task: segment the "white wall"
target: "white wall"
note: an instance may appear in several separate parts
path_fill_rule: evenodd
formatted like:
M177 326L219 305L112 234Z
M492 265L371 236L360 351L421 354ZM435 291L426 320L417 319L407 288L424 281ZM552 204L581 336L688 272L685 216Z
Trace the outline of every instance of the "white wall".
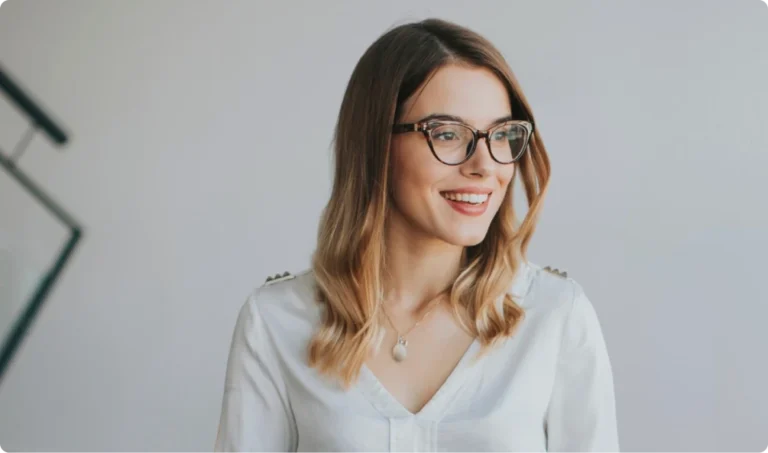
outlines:
M482 2L470 7L465 1L341 2L10 0L0 9L0 60L74 135L65 153L55 151L43 137L34 140L21 165L86 225L85 240L60 281L0 387L0 444L7 450L211 450L218 418L226 354L236 313L248 292L270 274L307 268L318 218L330 188L329 146L336 113L351 70L366 47L390 26L433 15L457 21L485 34L504 52L528 95L553 162L553 183L530 256L534 262L567 269L587 290L601 317L615 370L621 440L624 450L764 450L768 444L767 334L763 328L768 312L766 285L768 161L768 8L761 1L542 2L537 0ZM0 146L7 150L24 129L0 104Z

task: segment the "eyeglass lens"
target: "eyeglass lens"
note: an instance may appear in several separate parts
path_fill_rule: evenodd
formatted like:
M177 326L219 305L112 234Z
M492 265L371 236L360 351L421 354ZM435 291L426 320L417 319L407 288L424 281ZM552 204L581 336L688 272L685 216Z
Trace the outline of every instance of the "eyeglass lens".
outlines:
M430 135L432 145L435 153L440 160L448 164L454 164L461 163L475 146L473 133L471 129L465 126L456 124L445 124L432 128ZM501 163L510 163L518 159L523 152L527 139L528 131L523 125L511 123L504 123L492 129L489 134L490 151L494 158Z

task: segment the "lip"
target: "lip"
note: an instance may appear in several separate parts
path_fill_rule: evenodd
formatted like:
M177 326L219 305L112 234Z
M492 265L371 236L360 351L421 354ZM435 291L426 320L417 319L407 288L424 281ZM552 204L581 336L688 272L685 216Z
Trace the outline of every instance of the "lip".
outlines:
M473 217L481 216L485 213L489 205L492 196L491 192L486 191L480 192L477 191L473 192L464 191L464 188L460 191L458 190L455 192L481 194L488 194L488 198L481 204L474 205L463 202L454 201L441 196L441 198L447 202L453 209L461 214Z
M479 194L490 194L494 191L492 189L475 186L471 186L469 187L465 187L454 189L441 191L441 193L458 193Z

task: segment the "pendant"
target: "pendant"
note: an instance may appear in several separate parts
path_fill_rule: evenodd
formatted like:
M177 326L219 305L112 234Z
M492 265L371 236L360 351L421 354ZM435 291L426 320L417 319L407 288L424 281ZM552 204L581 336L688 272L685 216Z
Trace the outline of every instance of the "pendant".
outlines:
M394 347L392 351L393 358L397 362L401 362L405 360L407 356L407 341L402 337L398 337L398 342Z

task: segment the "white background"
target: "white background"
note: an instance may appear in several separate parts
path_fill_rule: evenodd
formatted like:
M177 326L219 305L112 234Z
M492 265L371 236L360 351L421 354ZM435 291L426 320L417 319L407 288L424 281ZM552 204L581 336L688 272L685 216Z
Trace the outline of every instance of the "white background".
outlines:
M226 356L236 313L248 293L270 274L308 268L319 215L330 191L330 138L347 79L365 48L390 27L434 15L467 25L491 39L506 55L530 101L553 164L551 189L529 256L534 263L565 269L584 286L600 317L614 367L621 441L623 450L764 450L768 444L768 396L766 256L768 252L768 88L768 9L762 1L505 1L357 2L10 0L0 9L0 61L73 135L64 153L37 136L20 165L86 225L85 238L0 386L0 442L6 450L211 450L218 420ZM0 147L8 151L25 130L22 119L5 100L0 101ZM2 211L33 233L37 225L21 213Z

